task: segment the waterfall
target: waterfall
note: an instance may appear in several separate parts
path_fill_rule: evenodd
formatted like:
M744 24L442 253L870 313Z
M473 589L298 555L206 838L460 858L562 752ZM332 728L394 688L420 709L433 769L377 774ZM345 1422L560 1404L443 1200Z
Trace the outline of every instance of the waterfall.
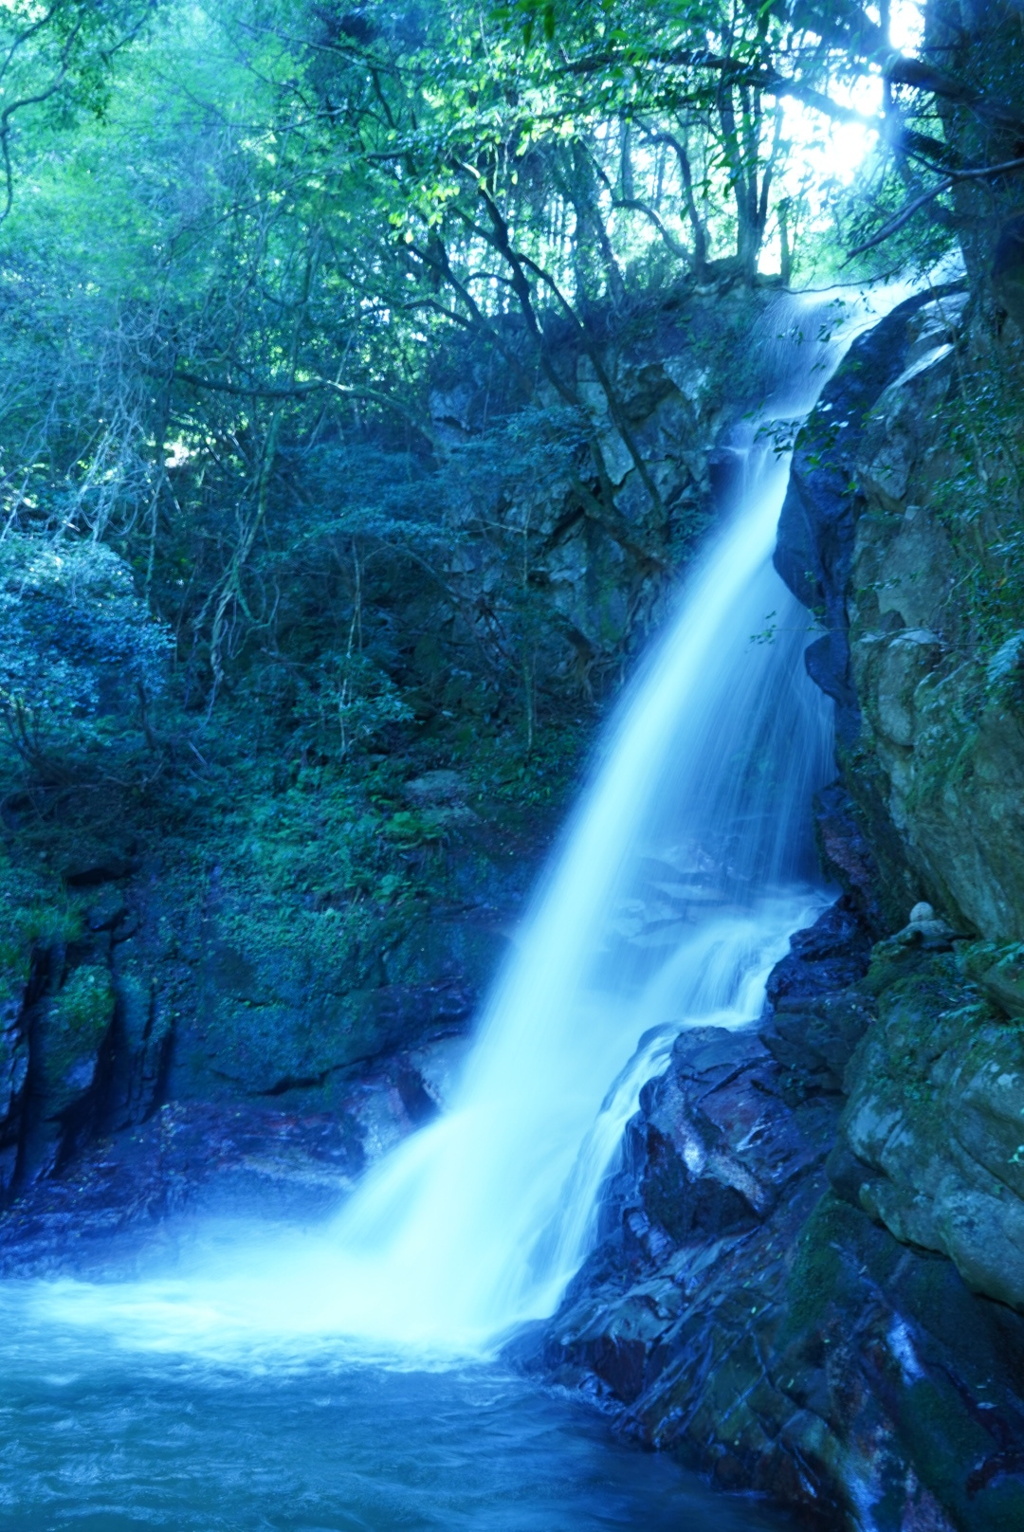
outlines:
M130 1342L221 1351L331 1337L343 1348L424 1358L488 1353L520 1322L551 1313L593 1240L600 1193L644 1081L660 1069L679 1030L694 1025L740 1027L757 1019L769 970L824 904L810 841L810 797L830 772L830 710L803 670L809 618L774 573L771 558L789 463L771 425L804 415L841 354L841 343L816 336L822 313L792 298L770 310L755 341L777 374L765 407L735 446L742 480L710 545L691 571L662 635L614 712L595 766L480 1019L476 1040L448 1110L373 1169L331 1225L278 1247L273 1236L234 1234L201 1256L192 1272L125 1285L52 1284L42 1300L61 1316L110 1326Z

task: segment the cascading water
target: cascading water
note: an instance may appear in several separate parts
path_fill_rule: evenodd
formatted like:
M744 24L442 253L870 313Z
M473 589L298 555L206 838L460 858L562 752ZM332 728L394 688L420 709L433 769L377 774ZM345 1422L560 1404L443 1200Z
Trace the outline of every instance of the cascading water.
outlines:
M662 1064L678 1030L696 1024L742 1027L759 1013L767 973L825 901L815 882L808 826L810 796L827 775L831 740L828 708L803 671L808 619L772 569L771 555L789 468L770 425L805 413L841 352L836 342L807 338L823 317L793 300L769 312L758 345L774 354L778 382L740 451L742 482L720 532L688 580L674 618L614 715L602 754L483 1015L474 1047L447 1113L403 1144L368 1176L330 1227L294 1238L280 1254L261 1239L226 1238L188 1273L125 1285L52 1284L37 1299L51 1317L96 1323L129 1343L220 1353L331 1338L348 1350L418 1359L487 1353L518 1323L551 1312L592 1241L600 1190L642 1085Z

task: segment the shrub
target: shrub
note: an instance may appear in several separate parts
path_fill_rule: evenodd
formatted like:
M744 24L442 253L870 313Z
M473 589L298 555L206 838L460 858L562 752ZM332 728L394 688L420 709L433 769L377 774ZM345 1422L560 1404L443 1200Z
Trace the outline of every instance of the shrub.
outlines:
M8 743L26 763L37 766L91 745L108 743L144 724L147 701L162 689L170 640L166 628L154 621L134 591L131 572L112 550L96 542L55 540L11 531L0 542L0 715Z

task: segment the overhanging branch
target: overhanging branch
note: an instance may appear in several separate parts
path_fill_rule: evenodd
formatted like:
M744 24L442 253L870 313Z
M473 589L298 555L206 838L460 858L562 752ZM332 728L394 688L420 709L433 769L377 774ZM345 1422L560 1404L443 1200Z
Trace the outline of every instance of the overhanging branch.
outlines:
M430 439L424 427L406 407L390 395L372 389L355 387L324 378L314 378L289 385L241 384L206 377L189 371L175 370L167 381L187 383L192 386L237 397L263 398L276 400L301 399L321 390L325 390L347 399L377 403L397 412L426 439ZM167 373L157 373L156 369L149 369L151 374L167 378Z
M848 253L845 263L885 242L906 225L915 213L941 195L950 191L957 182L1005 174L1024 168L1024 156L992 166L976 167L948 173L941 183L909 202L875 235Z

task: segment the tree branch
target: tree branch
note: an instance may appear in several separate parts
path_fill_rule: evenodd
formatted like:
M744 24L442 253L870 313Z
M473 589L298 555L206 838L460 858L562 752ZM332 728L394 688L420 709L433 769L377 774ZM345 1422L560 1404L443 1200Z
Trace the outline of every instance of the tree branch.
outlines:
M839 104L823 93L794 79L784 76L771 66L760 63L746 62L705 50L671 50L664 53L651 53L642 60L644 65L656 65L689 71L703 69L716 72L731 85L752 87L768 95L788 96L801 101L837 122L876 123L879 118ZM626 55L610 51L566 62L565 72L575 75L585 75L637 62Z
M326 390L345 398L368 401L384 405L402 415L426 440L430 441L429 435L410 410L391 396L375 390L345 385L330 379L320 377L286 386L251 384L237 384L210 378L188 371L176 370L169 376L169 381L186 383L192 386L238 397L263 398L279 400L299 399L321 390ZM146 368L150 375L167 378L167 374L152 368Z
M945 180L935 187L906 204L876 235L849 252L843 264L847 264L857 256L883 243L904 227L915 213L941 195L950 191L958 181L978 179L1007 173L1024 168L1024 156L992 166L978 167L947 173Z

